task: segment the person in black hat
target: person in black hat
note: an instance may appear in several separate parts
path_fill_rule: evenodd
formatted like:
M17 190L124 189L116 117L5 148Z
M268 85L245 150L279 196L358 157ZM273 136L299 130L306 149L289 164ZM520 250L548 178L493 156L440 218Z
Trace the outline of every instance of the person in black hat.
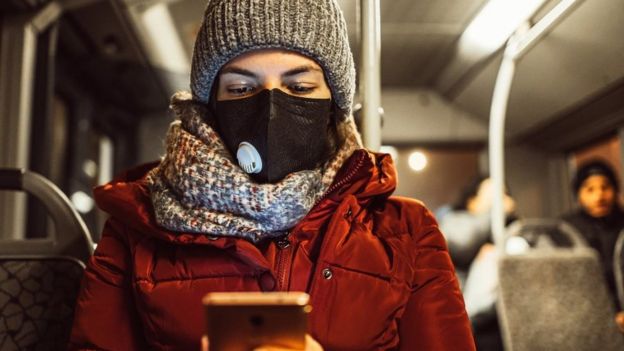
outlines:
M579 206L576 210L563 216L563 219L573 225L585 238L590 246L599 252L604 273L607 280L608 287L617 306L615 279L613 268L614 248L619 234L624 228L624 214L618 201L619 193L619 182L614 171L606 162L599 160L592 160L581 165L578 169L572 183L572 189L576 197Z

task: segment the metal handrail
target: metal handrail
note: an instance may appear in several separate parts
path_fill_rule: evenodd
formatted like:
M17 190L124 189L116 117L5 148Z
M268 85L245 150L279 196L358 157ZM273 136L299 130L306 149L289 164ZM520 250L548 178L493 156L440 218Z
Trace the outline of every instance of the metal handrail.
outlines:
M93 241L85 224L64 193L52 182L37 173L21 169L9 168L0 168L0 190L6 190L23 191L37 198L43 204L53 220L55 225L54 237L43 239L21 240L0 240L0 254L43 254L68 255L86 262L93 252Z
M498 250L502 252L504 249L503 245L505 229L504 194L504 145L505 121L510 92L515 72L516 63L541 39L550 32L553 28L585 0L562 0L553 9L534 25L526 30L518 30L508 41L503 55L503 59L496 79L491 106L489 130L489 163L493 194L491 214L491 224L493 239Z

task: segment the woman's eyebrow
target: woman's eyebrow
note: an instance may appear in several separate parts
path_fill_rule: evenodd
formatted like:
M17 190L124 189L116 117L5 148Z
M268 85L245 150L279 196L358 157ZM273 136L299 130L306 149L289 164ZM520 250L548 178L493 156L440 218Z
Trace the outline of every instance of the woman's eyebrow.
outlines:
M225 67L222 69L220 75L229 73L242 75L250 77L258 80L258 76L253 72L243 68L228 66L230 67Z
M282 77L289 77L308 72L313 71L322 73L324 71L318 67L317 67L310 65L303 65L305 66L300 66L289 70L282 74Z

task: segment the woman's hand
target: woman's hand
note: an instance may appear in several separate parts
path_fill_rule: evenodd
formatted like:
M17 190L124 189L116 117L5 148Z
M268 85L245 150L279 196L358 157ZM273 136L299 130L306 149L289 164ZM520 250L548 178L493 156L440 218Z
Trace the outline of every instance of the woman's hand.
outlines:
M302 350L286 348L280 346L276 346L266 345L254 349L254 351L323 351L323 349L319 343L310 336L311 335L306 334L306 340L305 349ZM201 343L202 347L202 351L209 351L209 342L207 336L203 336Z
M264 345L253 350L255 351L296 351L294 350L301 351L323 351L321 345L308 334L306 334L306 340L305 349L301 350L286 348L278 346Z

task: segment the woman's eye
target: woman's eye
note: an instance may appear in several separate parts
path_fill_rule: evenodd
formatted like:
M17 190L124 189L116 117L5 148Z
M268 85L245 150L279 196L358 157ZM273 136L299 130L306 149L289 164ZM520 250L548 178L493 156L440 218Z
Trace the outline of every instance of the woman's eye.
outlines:
M301 84L294 84L290 86L289 85L289 90L294 93L297 94L304 94L309 93L313 91L315 87L313 86Z
M252 93L254 90L254 88L250 86L232 86L227 89L229 94L239 96L246 95Z

